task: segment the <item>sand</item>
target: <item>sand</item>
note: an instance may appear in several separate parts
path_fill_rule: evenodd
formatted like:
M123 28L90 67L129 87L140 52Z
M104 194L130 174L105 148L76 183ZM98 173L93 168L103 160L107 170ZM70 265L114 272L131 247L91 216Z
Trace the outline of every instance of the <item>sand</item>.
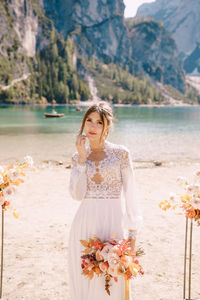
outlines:
M68 241L70 225L80 203L71 199L68 190L70 170L64 166L48 166L40 165L36 173L30 173L30 179L20 186L15 196L14 205L20 214L20 218L16 219L7 212L5 216L4 276L3 281L3 299L15 300L20 299L33 300L69 300L67 264ZM146 254L140 261L144 267L145 275L136 279L134 285L134 300L167 300L182 299L183 273L184 238L185 221L184 217L170 213L163 212L157 207L160 201L167 198L170 192L179 190L176 184L177 175L190 176L199 165L192 163L177 164L158 167L139 167L135 168L137 183L144 221L138 236L137 245L143 247ZM200 228L194 225L193 238L193 263L192 272L193 298L200 298L200 288L199 284L200 270L200 247L199 242Z

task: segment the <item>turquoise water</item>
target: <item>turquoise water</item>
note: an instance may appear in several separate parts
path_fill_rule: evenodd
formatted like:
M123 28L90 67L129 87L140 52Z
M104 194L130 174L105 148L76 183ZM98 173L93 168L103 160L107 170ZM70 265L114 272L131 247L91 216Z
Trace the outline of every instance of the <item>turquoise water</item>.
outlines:
M123 144L129 148L135 161L151 161L157 159L164 161L175 161L180 160L199 161L200 157L200 107L143 107L134 106L130 107L114 107L114 113L117 120L112 131L107 139L114 143ZM73 106L57 106L55 111L66 114L64 118L46 119L43 112L51 112L51 106L46 107L36 106L12 106L0 106L0 161L5 162L23 158L26 154L32 155L35 161L40 162L46 160L55 160L70 161L71 156L75 149L75 140L84 112L87 108L83 107L83 112L77 112Z

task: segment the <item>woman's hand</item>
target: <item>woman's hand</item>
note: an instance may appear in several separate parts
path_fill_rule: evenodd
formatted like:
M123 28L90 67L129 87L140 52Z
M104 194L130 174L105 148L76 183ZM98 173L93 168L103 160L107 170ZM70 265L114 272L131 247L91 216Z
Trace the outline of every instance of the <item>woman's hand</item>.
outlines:
M77 136L76 142L76 146L78 153L78 163L83 164L85 163L87 156L86 148L85 146L86 140L86 136L84 135L79 135L81 136Z
M136 237L137 231L133 229L129 229L128 238L128 242L129 240L130 246L132 251L136 251L135 250Z
M135 246L136 240L131 238L128 239L128 240L130 244L131 250L134 251L135 251Z

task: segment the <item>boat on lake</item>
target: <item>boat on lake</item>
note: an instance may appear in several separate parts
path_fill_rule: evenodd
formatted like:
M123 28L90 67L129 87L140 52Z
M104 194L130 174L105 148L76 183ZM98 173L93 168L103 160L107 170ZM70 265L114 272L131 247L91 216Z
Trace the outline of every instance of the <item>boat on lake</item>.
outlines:
M47 118L63 117L64 117L64 113L59 113L55 112L57 113L53 112L55 113L44 113L44 116Z
M82 108L80 106L76 106L76 111L82 111Z

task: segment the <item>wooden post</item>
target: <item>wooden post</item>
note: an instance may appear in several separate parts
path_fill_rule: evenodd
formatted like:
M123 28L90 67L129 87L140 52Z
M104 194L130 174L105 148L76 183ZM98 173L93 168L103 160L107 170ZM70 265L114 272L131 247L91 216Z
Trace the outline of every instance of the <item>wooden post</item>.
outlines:
M200 300L200 299L192 299L191 291L192 283L192 244L193 226L193 218L190 218L190 226L188 226L188 219L186 216L185 238L185 244L184 263L184 273L183 292L183 300ZM188 250L187 252L188 244L188 234L189 236L189 257L188 254ZM188 265L188 276L187 275L187 265ZM188 264L187 264L187 260L189 260L188 263ZM187 276L188 278L188 280L187 281Z
M186 216L186 220L185 235L185 245L184 260L184 275L183 290L183 299L185 300L186 298L186 280L187 268L186 270L187 264L187 246L188 230L188 219Z
M2 206L2 217L1 232L1 271L0 286L0 299L2 298L2 294L3 282L3 255L4 239L4 210Z
M188 296L189 298L187 299L191 300L191 271L192 255L192 241L193 225L193 218L189 219L191 220L190 227L190 242L189 257L189 281L188 292Z

